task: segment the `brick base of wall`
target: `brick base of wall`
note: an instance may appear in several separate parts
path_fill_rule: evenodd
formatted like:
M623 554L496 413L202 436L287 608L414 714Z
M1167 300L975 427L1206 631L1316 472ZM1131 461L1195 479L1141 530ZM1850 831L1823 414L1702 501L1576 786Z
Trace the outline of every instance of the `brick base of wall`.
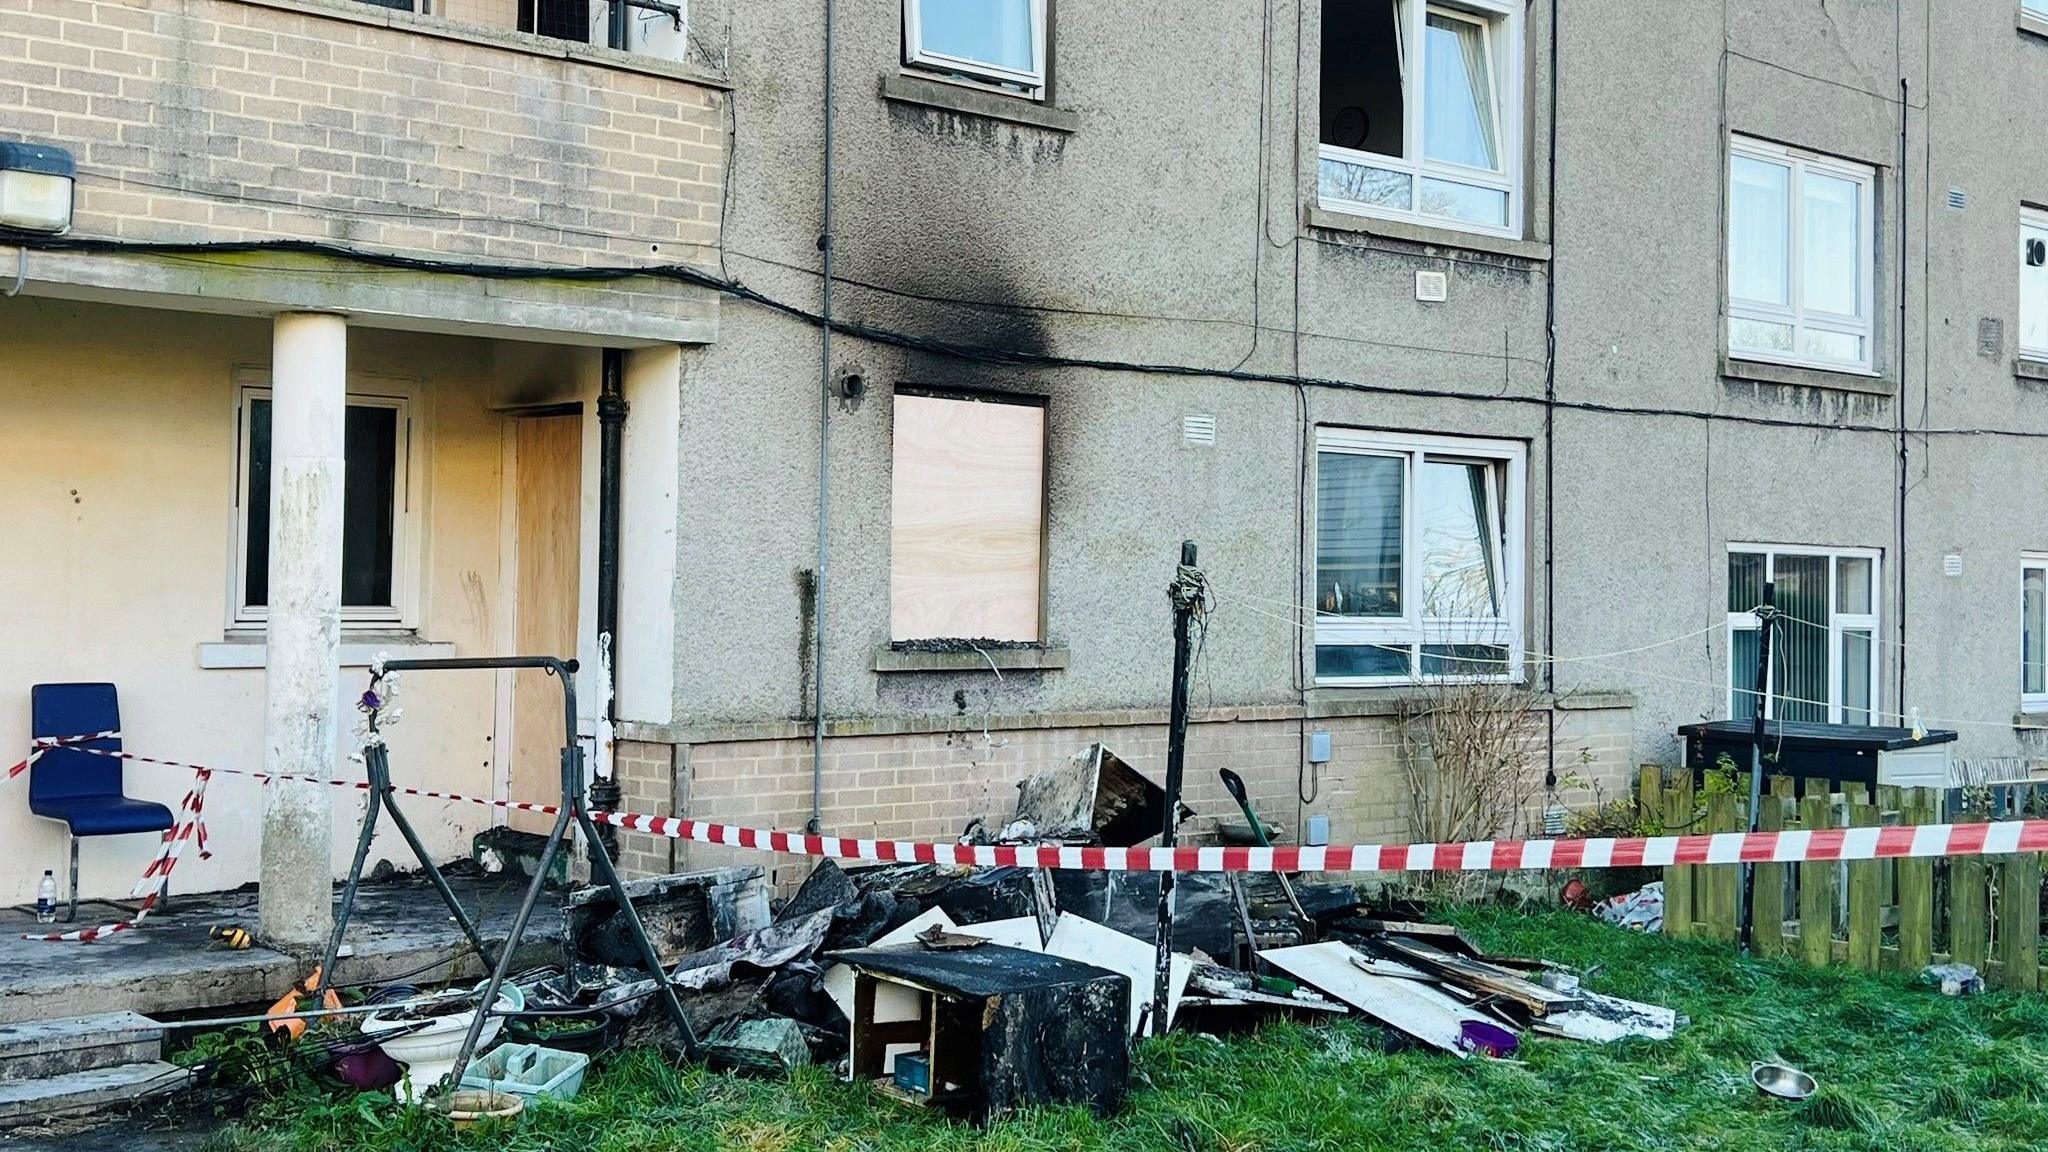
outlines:
M1013 811L1017 783L1098 740L1152 779L1163 780L1167 730L1161 723L852 736L827 739L822 787L823 828L832 835L950 842L977 816L998 828ZM1285 828L1284 839L1297 843L1308 815L1327 814L1332 842L1404 842L1411 839L1400 729L1391 716L1320 719L1212 720L1190 724L1184 801L1197 815L1184 826L1189 837L1209 843L1219 820L1242 822L1216 771L1227 766L1243 777L1261 818ZM629 811L671 815L675 797L687 797L683 813L699 820L788 829L802 828L811 813L811 747L808 739L776 738L681 744L620 742L617 761ZM1632 711L1619 707L1556 711L1555 769L1588 782L1560 798L1576 809L1628 793ZM621 848L629 875L750 863L769 867L776 887L786 889L811 870L811 860L624 833ZM1304 764L1306 732L1329 731L1333 758L1309 779ZM678 765L685 775L680 789L673 782Z
M614 746L614 773L621 790L622 806L628 812L651 815L675 815L674 765L679 749L666 744L619 741ZM666 874L675 870L676 842L667 838L620 830L618 865L623 875L631 877Z

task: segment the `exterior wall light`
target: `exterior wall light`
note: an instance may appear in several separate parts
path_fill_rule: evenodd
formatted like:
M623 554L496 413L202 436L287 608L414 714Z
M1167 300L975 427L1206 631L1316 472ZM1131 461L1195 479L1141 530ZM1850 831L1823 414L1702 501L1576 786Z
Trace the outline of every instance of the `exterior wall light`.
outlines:
M0 141L0 229L54 235L66 232L72 223L76 165L70 152L54 146L15 141Z

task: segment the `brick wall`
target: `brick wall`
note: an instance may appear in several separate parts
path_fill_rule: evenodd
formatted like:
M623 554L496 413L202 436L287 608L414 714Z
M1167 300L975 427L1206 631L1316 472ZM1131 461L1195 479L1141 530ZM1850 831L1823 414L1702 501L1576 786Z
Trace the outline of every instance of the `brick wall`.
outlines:
M829 833L858 837L951 840L977 815L999 825L1013 808L1016 782L1099 740L1154 780L1163 778L1167 729L1158 723L1097 725L848 736L828 740L823 791L824 826ZM1197 815L1186 827L1196 838L1208 837L1218 819L1241 820L1216 771L1229 766L1245 779L1256 811L1297 839L1309 814L1329 814L1332 842L1406 842L1410 837L1399 728L1390 716L1363 716L1304 721L1292 719L1213 719L1190 725L1185 800ZM811 791L810 742L802 737L698 743L679 750L690 817L760 827L798 828L808 819ZM1630 774L1631 713L1627 707L1557 711L1557 765L1560 776L1573 772L1597 784L1607 798L1624 793ZM698 844L676 843L676 869L709 868L740 861L772 864L774 883L785 889L808 871L810 862ZM1302 731L1330 731L1334 758L1319 772L1312 805L1298 798ZM1596 797L1589 788L1562 797L1574 807L1589 807Z
M678 750L672 745L623 741L614 744L614 772L621 789L623 809L640 815L674 815L674 761ZM673 871L673 841L662 837L619 830L619 866L626 876L660 875Z
M390 250L541 263L710 260L717 240L723 158L722 93L658 62L511 33L467 29L362 5L312 0L7 0L0 24L0 133L54 143L75 153L80 171L75 230L85 236L174 241L301 237Z

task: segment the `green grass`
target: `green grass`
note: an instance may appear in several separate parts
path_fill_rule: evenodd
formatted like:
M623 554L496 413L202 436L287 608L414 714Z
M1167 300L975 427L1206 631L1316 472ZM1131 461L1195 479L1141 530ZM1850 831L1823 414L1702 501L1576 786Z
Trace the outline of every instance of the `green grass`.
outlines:
M1801 1149L2019 1150L2048 1146L2048 998L1997 994L1956 1001L1901 979L1740 960L1731 947L1630 935L1575 914L1485 908L1450 914L1491 950L1597 969L1588 987L1673 1006L1692 1020L1674 1040L1597 1046L1554 1040L1525 1041L1521 1063L1464 1061L1428 1051L1388 1052L1380 1032L1354 1020L1319 1026L1284 1024L1222 1040L1186 1032L1140 1046L1130 1100L1121 1115L1105 1121L1074 1109L1039 1109L981 1131L903 1108L813 1067L786 1081L752 1080L671 1067L648 1052L615 1055L593 1070L578 1100L530 1110L516 1127L454 1133L445 1120L370 1095L335 1101L301 1092L260 1106L209 1141L209 1152L281 1149L486 1149L503 1152L575 1147L610 1152L684 1150L919 1152L1103 1149L1187 1152L1370 1149L1408 1150ZM1747 1083L1750 1062L1777 1058L1815 1074L1823 1089L1804 1106L1764 1100Z

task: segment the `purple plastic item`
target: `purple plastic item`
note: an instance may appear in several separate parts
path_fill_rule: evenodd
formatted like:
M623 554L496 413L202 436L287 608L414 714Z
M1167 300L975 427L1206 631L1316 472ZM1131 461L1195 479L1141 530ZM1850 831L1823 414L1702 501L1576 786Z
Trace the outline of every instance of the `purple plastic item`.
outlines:
M1462 1023L1460 1031L1461 1045L1465 1050L1494 1058L1505 1058L1514 1055L1520 1044L1515 1033L1497 1025L1480 1021L1467 1021Z
M380 1048L371 1045L342 1056L333 1063L332 1069L343 1081L360 1092L388 1088L397 1082L404 1072L399 1065Z

